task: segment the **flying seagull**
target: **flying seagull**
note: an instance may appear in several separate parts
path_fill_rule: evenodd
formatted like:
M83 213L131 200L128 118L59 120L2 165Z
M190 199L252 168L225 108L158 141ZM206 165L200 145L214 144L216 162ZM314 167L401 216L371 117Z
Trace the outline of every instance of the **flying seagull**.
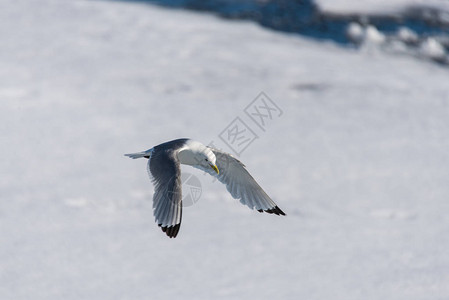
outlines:
M220 150L205 146L201 143L187 138L183 138L163 143L145 151L125 155L134 159L143 157L148 159L147 171L155 187L153 199L153 211L157 223L170 238L176 237L180 228L182 213L182 188L180 164L188 165L202 170L215 177L226 186L233 198L240 199L241 203L260 212L266 212L271 214L286 215L258 184L246 169L245 165L231 155Z

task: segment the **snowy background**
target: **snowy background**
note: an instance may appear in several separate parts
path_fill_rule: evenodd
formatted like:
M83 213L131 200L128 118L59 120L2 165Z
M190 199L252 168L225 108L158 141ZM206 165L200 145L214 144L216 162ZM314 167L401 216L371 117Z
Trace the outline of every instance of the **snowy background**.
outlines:
M0 172L0 299L405 299L449 299L449 100L448 67L368 46L355 49L264 29L250 22L224 20L213 16L140 4L104 1L18 0L13 2L0 0ZM169 240L155 224L152 214L152 185L147 178L145 161L128 159L122 154L143 150L165 141L185 136L229 150L218 136L235 117L241 117L260 137L240 155L248 169L288 216L284 217L255 213L231 198L223 186L189 167L183 168L199 177L203 185L202 197L195 205L185 208L179 237ZM264 133L248 119L243 110L263 90L284 112L269 123Z
M352 0L315 0L322 10L331 12L352 13L395 13L402 10L407 7L414 6L422 6L434 8L446 12L449 8L449 0L360 0L356 1Z

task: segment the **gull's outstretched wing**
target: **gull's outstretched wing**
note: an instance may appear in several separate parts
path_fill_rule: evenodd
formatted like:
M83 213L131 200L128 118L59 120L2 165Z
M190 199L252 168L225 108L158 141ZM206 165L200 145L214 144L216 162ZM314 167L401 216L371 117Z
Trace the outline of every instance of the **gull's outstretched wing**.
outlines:
M163 149L158 149L156 146L149 157L147 168L149 175L154 184L155 190L153 198L153 209L155 218L157 223L170 238L176 237L180 229L182 214L182 191L181 174L179 162L173 150Z
M244 164L230 154L213 148L208 147L212 150L216 157L216 164L220 174L216 174L211 168L207 168L200 166L195 166L215 177L221 182L226 185L227 190L228 190L234 199L239 199L242 204L246 205L252 209L256 209L260 212L265 212L280 215L286 215L265 192L248 172Z

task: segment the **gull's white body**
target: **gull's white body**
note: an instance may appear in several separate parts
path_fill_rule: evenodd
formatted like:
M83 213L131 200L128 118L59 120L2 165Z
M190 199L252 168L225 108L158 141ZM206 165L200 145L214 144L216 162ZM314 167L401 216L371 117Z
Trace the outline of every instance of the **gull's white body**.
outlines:
M216 164L216 157L210 148L205 146L199 142L191 140L187 140L185 146L179 149L177 155L180 163L186 165L195 166L204 161L204 158L207 158L209 162L214 165Z
M217 178L221 182L225 184L228 190L234 198L239 199L241 203L259 211L282 215L286 215L271 199L263 190L249 173L244 165L230 154L205 146L201 143L190 139L178 139L161 144L146 151L124 155L134 159L143 157L148 159L148 172L155 186L155 193L153 199L153 206L156 222L169 237L176 237L180 227L182 212L182 193L180 177L180 164L189 165L202 170Z

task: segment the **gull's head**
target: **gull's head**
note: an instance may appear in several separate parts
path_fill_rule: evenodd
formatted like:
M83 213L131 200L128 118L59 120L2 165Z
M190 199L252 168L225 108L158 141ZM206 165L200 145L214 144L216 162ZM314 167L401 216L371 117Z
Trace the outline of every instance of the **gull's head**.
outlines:
M178 156L180 163L190 165L200 165L206 168L210 168L214 170L218 174L220 173L216 165L216 157L214 153L213 153L211 149L198 142L192 140L188 140L183 148L180 149Z
M211 168L218 174L219 174L219 171L216 165L216 157L215 155L209 148L205 147L205 149L199 153L198 157L200 161L201 160L204 161L203 165Z

